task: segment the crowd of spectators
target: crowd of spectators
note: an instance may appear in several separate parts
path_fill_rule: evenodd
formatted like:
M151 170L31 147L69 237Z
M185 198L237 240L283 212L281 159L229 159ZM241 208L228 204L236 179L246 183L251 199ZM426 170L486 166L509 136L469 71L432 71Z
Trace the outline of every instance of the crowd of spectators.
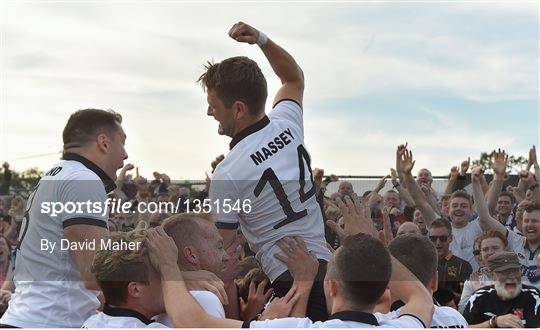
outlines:
M355 192L351 183L332 175L325 176L322 169L313 170L318 199L326 220L326 239L332 252L340 247L357 225L349 223L343 213L346 200L359 206L374 228L370 235L381 241L430 291L437 305L456 310L464 316L464 321L439 318L440 326L511 327L540 327L540 197L537 177L540 172L534 147L530 150L528 167L520 172L517 186L507 185L507 156L504 150L493 151L492 158L493 179L488 183L482 167L469 168L469 160L463 161L460 168L452 167L445 192L436 192L431 186L433 179L429 169L421 169L413 176L414 158L406 145L400 145L396 153L396 169L381 179L371 191ZM136 173L132 176L127 173L136 169L131 163L120 170L112 197L124 203L130 201L135 211L137 203L162 202L169 206L157 212L111 213L109 217L109 233L124 233L124 239L140 240L140 233L151 227L162 227L178 247L178 263L180 270L198 272L197 276L220 284L189 291L210 316L248 321L263 312L272 295L268 279L260 267L242 236L226 248L209 215L186 213L191 202L207 198L208 185L199 192L174 183L167 174L155 172L151 181ZM0 304L5 309L14 290L12 277L19 232L25 209L25 201L21 196L9 194L11 172L8 164L4 163L3 195L0 199ZM93 267L99 283L100 276L112 276L108 256L97 255ZM413 238L425 239L433 254L433 267L436 271L422 279L422 264L431 264L423 243ZM154 315L161 324L174 325L163 312L163 302L156 303ZM387 313L399 309L395 296L386 305L381 297L378 311ZM326 185L336 181L340 188L334 194L326 195ZM119 289L103 284L102 290L106 296ZM382 192L389 178L394 188ZM224 157L219 156L211 164L214 169ZM304 260L301 264L308 269L312 266ZM280 247L291 243L282 242ZM283 263L289 260L282 256ZM361 228L355 232L366 232Z

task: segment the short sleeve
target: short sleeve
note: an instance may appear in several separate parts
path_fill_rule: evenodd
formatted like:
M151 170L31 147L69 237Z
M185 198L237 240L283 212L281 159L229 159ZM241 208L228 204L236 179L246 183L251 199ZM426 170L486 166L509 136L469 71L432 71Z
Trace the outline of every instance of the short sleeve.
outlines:
M379 323L380 327L387 328L425 328L425 326L421 320L417 317L411 314L402 314L398 317L393 319L386 319Z
M284 318L268 320L260 321L253 321L249 323L249 328L312 328L313 322L308 318L294 318L290 317L288 318Z
M210 185L209 194L209 198L211 202L211 205L215 206L212 210L216 218L216 226L221 229L237 229L239 225L239 215L233 208L224 207L225 203L231 205L238 201L242 202L239 194L237 193L236 184L227 174L218 167L214 173Z
M217 296L211 292L207 291L189 291L193 297L209 315L220 318L225 318L225 312L222 304Z
M279 101L278 101L268 115L269 119L274 119L283 120L291 123L294 125L303 133L303 114L301 106L295 101L290 99L284 99Z
M61 220L63 228L73 225L92 225L107 228L108 209L107 208L107 197L104 186L102 181L88 175L84 175L75 179L64 180L60 183L59 190L60 201L57 205L64 209L56 216Z

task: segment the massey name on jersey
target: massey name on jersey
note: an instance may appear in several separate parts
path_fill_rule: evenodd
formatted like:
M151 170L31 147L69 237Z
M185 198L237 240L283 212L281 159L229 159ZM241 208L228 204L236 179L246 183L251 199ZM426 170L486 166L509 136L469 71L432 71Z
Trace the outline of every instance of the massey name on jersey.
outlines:
M274 138L272 141L268 142L267 147L262 147L261 149L250 155L250 157L253 161L255 165L259 166L258 165L266 160L270 157L277 153L287 145L291 143L295 138L292 133L290 128L288 128Z

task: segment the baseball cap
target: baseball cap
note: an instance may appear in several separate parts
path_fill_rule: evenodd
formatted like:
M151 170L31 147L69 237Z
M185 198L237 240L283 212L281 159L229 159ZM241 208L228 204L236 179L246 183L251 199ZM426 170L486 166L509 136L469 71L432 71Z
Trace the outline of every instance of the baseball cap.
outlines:
M498 253L489 257L487 261L489 269L493 272L500 272L511 269L517 269L522 268L517 255L513 252L503 251L505 252Z

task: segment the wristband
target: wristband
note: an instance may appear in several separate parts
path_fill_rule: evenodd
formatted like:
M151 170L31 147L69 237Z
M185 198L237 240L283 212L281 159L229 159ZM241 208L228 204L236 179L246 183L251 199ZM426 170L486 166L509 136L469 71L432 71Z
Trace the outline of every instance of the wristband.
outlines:
M258 38L256 42L256 43L258 46L262 46L267 43L268 39L267 35L260 31L258 31Z

